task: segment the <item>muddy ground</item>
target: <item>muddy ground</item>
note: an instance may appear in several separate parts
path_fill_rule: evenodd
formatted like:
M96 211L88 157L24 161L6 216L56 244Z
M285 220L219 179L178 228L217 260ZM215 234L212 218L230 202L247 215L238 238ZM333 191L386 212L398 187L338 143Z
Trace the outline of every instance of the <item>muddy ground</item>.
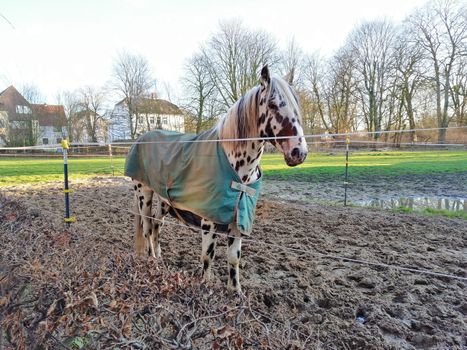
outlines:
M132 215L127 211L132 195L128 181L121 178L97 178L72 183L71 209L77 220L68 231L62 226L63 196L60 183L2 189L0 199L0 240L2 244L0 258L0 348L9 349L64 349L85 348L156 349L161 348L228 349L461 349L467 347L467 301L466 286L467 226L464 220L401 214L363 208L345 208L333 205L289 203L267 200L260 201L252 241L243 243L241 280L245 296L241 298L226 291L225 239L219 239L213 282L204 285L200 280L200 235L175 224L171 218L164 227L162 242L163 262L136 258L132 253ZM342 257L432 271L462 277L463 280L345 261L335 257Z
M348 176L347 198L348 203L360 205L376 200L385 200L416 197L467 199L467 172L457 172L455 173L408 174L390 176L370 173L358 176ZM344 203L344 178L319 176L306 179L308 181L286 181L274 179L267 179L263 191L264 198L272 200L291 201L302 204L320 202Z

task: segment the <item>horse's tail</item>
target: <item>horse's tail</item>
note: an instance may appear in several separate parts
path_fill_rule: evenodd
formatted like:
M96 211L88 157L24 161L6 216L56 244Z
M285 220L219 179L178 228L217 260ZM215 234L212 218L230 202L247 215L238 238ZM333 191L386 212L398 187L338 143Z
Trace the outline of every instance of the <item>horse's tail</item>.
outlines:
M146 246L146 240L143 235L142 217L139 211L140 210L139 208L137 199L135 199L134 212L135 215L134 220L134 226L135 234L134 238L135 250L138 255L143 256L145 252Z

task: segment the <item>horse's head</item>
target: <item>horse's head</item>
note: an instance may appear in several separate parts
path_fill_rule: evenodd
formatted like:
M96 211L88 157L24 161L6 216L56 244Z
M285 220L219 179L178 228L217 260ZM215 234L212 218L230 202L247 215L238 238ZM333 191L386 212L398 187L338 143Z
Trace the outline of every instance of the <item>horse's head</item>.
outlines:
M306 142L301 124L301 117L298 99L296 95L289 84L291 81L291 74L284 79L278 78L270 78L268 67L264 66L261 72L261 94L259 104L259 117L258 124L260 137L270 137L269 141L284 155L285 162L290 166L295 166L304 162L306 158L308 151Z

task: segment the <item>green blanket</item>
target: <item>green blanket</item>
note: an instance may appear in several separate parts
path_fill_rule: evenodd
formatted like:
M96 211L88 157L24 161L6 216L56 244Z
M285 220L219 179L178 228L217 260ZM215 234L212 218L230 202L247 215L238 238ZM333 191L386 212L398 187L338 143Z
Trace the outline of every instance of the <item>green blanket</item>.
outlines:
M218 131L214 128L198 135L159 130L151 131L140 136L130 150L126 159L125 170L124 174L149 186L158 194L169 202L173 208L188 211L221 225L227 225L235 222L240 232L247 235L251 233L255 215L256 203L259 196L262 181L261 177L256 182L246 185L242 184L240 179L230 164L220 142L188 142L186 141L218 140Z

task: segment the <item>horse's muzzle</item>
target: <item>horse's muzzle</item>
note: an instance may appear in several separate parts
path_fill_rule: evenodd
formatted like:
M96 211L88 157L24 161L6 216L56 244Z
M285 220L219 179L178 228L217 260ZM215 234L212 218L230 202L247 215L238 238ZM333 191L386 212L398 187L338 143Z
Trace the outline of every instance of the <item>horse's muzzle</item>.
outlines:
M298 147L295 147L290 154L284 155L285 161L287 165L292 167L301 164L305 161L308 152L300 150Z

